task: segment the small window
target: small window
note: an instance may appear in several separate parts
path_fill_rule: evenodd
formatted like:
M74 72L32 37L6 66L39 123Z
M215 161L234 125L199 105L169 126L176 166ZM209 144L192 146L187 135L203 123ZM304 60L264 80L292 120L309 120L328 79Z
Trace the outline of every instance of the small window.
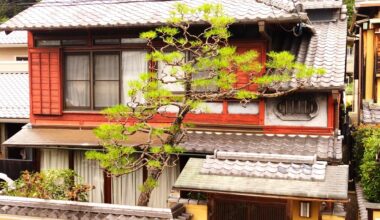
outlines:
M283 120L291 120L295 121L310 120L316 116L318 112L318 105L314 96L299 94L301 95L296 95L285 97L279 101L274 110L276 115Z
M33 152L31 148L24 148L10 147L8 148L7 149L7 159L27 160L32 160L32 154Z
M95 39L94 42L95 45L116 45L120 44L120 39Z
M122 44L146 44L147 42L147 40L139 38L122 38L121 41Z
M24 61L28 61L28 57L26 56L16 56L16 61L22 62L22 61L26 62Z
M300 211L299 216L302 217L310 218L311 216L311 203L309 202L300 202Z
M55 46L59 46L61 45L61 41L59 40L37 40L36 42L36 46L39 47L44 47Z
M80 46L87 45L87 41L83 39L74 39L70 40L62 40L62 45L65 46Z

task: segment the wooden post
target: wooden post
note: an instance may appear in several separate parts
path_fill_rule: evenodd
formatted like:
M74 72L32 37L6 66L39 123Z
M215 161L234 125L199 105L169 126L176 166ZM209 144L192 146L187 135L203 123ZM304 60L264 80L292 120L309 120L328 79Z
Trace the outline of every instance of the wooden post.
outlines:
M373 100L374 96L373 91L375 90L373 89L374 83L374 56L375 58L374 49L374 30L367 30L366 33L365 41L366 57L366 61L365 88L365 100L370 101L368 100Z

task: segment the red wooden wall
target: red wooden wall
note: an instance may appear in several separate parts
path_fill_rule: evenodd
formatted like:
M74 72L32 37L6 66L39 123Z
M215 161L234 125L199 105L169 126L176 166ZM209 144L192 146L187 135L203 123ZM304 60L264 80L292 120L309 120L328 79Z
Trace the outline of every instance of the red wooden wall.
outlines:
M77 49L72 47L68 48L37 48L34 44L33 34L29 31L28 40L29 54L30 60L29 64L30 76L30 95L31 111L30 120L33 125L50 126L83 126L94 127L106 121L105 117L98 112L94 111L66 111L63 107L63 85L62 78L63 74L62 65L62 54L66 51L76 51ZM255 115L232 115L228 114L227 109L228 102L224 101L224 109L222 114L189 114L186 121L207 125L235 125L248 128L257 129L270 133L306 133L331 134L334 129L333 125L334 119L334 106L331 102L331 98L329 98L328 123L328 128L314 127L270 126L264 126L265 116L265 100L259 100L259 114ZM264 65L266 57L265 41L254 43L245 41L232 42L232 44L238 47L238 51L245 51L249 49L254 49L258 51L260 55L258 59ZM172 119L165 118L161 116L156 116L151 123L169 123ZM82 50L95 49L93 45L78 49L78 51ZM244 82L248 79L238 75L238 82ZM98 50L105 50L110 49L102 47ZM257 89L254 85L249 89Z
M61 115L62 111L61 73L60 62L60 52L59 48L41 48L37 49L29 49L30 76L31 100L31 113L37 115Z

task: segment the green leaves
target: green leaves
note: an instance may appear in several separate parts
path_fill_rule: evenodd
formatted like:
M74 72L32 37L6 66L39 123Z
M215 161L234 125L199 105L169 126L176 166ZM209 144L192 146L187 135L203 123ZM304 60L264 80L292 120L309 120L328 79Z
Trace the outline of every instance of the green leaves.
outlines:
M93 187L90 185L82 183L80 178L77 173L72 170L68 169L53 169L51 170L46 170L39 172L31 173L27 171L24 171L19 178L15 181L13 186L10 186L3 182L1 185L4 195L48 199L64 200L79 201L88 201L88 192L92 190Z
M380 128L375 126L360 126L354 133L353 135L355 139L354 152L354 157L357 165L359 169L360 179L364 194L367 199L372 202L380 202L380 165L376 160L376 155L380 150Z
M157 33L154 31L146 31L148 32L144 32L140 34L140 38L148 40L152 40L156 38L157 37Z

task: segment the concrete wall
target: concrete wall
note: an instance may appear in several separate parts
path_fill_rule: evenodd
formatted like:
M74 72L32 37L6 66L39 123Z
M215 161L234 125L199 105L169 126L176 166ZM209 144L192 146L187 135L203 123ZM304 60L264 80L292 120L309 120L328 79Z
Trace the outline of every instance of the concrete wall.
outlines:
M3 72L24 72L28 71L28 62L24 61L16 61L16 56L28 56L27 48L25 44L25 47L0 47L0 71Z
M274 99L269 99L266 101L265 116L265 125L269 125L290 126L294 126L317 127L327 127L328 118L327 117L327 96L325 95L316 95L316 100L318 104L319 108L318 114L313 118L311 120L299 121L281 120L274 112L274 108L275 110L276 106L281 99L282 98Z

